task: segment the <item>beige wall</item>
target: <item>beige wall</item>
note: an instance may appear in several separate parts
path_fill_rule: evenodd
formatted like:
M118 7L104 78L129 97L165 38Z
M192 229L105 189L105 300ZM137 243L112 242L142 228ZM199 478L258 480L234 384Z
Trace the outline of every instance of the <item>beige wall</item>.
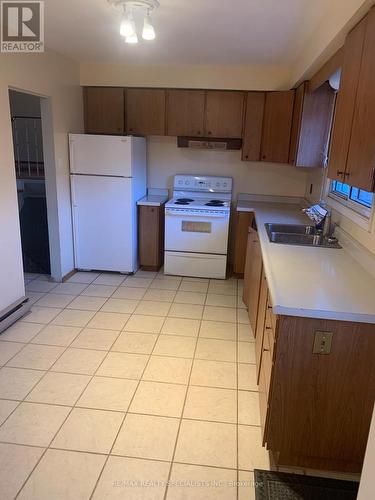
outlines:
M80 64L81 85L116 86L131 86L185 88L239 89L248 90L278 90L288 87L290 80L290 68L267 66L191 66L187 65L179 66L167 65L169 66L102 64L92 64Z
M51 172L55 165L47 164L46 168L49 172L49 180L54 182L57 195L57 203L53 208L57 213L58 226L55 230L55 237L59 239L61 244L61 252L57 257L60 261L60 268L63 275L73 269L72 231L69 180L68 145L67 132L81 132L83 128L82 111L82 93L79 83L79 65L53 52L41 54L0 54L0 61L0 226L1 230L0 259L0 283L7 283L8 289L0 298L0 310L23 294L23 279L14 163L8 92L9 88L36 94L51 99L41 99L46 102L44 108L50 108L53 131L51 152L48 157L56 160L56 171Z

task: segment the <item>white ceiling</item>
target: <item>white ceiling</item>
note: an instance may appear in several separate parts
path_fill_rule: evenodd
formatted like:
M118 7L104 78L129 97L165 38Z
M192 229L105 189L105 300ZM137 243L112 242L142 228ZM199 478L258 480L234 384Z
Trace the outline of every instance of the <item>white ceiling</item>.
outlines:
M290 66L302 51L325 14L330 0L160 0L160 8L152 15L157 31L157 39L152 42L142 42L135 46L126 45L119 34L120 14L110 6L106 0L45 0L45 40L47 47L81 62L108 62L134 64L196 64L219 65L247 65L258 64L282 66Z

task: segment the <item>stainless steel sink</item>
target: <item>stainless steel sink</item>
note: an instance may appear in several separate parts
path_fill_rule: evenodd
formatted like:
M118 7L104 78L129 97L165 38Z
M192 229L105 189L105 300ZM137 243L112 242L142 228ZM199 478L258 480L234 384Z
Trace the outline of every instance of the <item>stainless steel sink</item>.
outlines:
M322 231L317 230L314 226L302 225L292 225L270 224L266 223L265 225L269 239L273 243L293 245L312 246L337 249L341 248L336 238L329 238L323 237Z

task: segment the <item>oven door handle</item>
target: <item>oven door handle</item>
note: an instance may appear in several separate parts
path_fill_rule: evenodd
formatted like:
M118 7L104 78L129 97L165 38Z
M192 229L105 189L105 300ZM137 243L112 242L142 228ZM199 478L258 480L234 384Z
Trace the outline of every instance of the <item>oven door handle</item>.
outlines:
M165 213L166 216L177 216L181 218L201 217L208 218L214 217L217 218L229 218L229 213L224 214L204 213L199 214L197 213L181 213L173 212L166 210Z

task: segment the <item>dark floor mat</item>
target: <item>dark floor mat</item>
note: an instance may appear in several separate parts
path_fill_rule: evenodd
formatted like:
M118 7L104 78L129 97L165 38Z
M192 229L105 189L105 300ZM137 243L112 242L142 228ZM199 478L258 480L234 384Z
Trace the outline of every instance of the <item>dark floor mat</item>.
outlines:
M355 482L338 480L304 475L292 474L259 470L254 470L255 482L256 500L355 500L357 496L359 484Z

